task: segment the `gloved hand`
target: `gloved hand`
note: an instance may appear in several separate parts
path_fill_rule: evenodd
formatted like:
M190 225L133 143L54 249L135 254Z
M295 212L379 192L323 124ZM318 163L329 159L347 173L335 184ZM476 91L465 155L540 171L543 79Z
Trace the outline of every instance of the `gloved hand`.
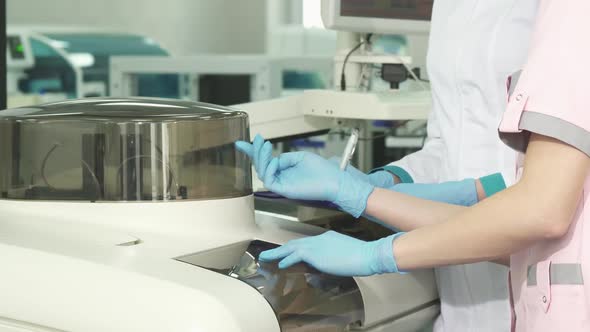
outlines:
M337 205L346 212L358 218L366 208L366 204L369 196L375 187L367 182L358 179L344 171L339 170L338 166L315 154L307 152L294 152L282 154L276 158L272 158L272 145L263 142L262 136L257 135L253 144L240 141L236 143L236 147L248 155L254 164L257 173L266 188L285 197L293 199L329 201Z
M394 180L392 174L386 171L379 171L370 174L366 174L353 166L349 164L345 171L358 179L369 183L376 187L383 188L389 188L395 185ZM334 156L329 159L330 162L339 167L340 163L340 158Z
M243 152L250 157L255 169L259 179L262 181L264 181L262 172L267 168L272 158L272 144L266 140L266 143L261 135L257 134L254 139L252 143L241 141L237 141L235 144L237 149Z
M398 233L376 241L367 242L334 232L330 230L322 235L293 240L278 248L262 252L258 258L262 261L274 261L280 259L279 268L284 269L301 262L305 262L321 272L339 276L367 276L385 273L402 273L398 270L393 251L393 242L396 238L405 233Z

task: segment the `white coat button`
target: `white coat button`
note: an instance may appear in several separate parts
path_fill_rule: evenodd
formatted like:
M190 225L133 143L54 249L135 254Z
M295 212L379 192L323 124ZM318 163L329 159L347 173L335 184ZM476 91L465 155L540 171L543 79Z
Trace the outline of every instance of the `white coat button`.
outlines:
M542 300L543 303L547 303L547 298L548 297L544 296L543 295Z
M516 97L516 101L521 101L523 96L522 94L518 94Z

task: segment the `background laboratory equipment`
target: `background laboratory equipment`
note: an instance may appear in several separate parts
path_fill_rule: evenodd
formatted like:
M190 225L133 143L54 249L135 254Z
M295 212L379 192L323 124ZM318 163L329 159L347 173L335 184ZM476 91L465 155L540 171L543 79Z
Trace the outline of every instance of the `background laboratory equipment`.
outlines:
M14 61L9 62L8 67L11 73L8 78L10 89L9 107L14 107L75 98L108 96L110 87L110 58L114 56L144 56L167 57L170 53L153 39L140 35L95 28L83 29L17 25L8 27L7 38L13 41L13 48L18 47L24 56L18 62ZM181 82L179 76L174 74L155 75L151 74L138 75L135 82L138 95L142 95L166 98L178 96Z

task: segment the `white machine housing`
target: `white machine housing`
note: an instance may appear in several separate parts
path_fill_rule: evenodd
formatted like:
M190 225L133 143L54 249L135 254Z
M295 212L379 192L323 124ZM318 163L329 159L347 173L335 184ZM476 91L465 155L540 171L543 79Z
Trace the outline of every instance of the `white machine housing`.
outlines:
M249 240L258 239L280 244L301 236L319 234L323 229L302 225L300 232L285 231L274 220L256 225L253 213L253 197L182 203L88 203L22 202L0 201L0 210L4 214L0 236L0 261L4 269L0 292L4 300L0 305L0 331L67 331L71 332L132 331L236 331L279 332L279 325L272 308L255 289L238 280L175 260L179 256L202 252ZM437 295L431 270L408 275L386 275L355 279L362 293L365 309L365 319L362 329L368 331L417 331L434 318L438 311ZM12 325L14 330L2 330Z
M208 104L152 99L99 98L87 100L76 100L6 111L0 114L0 215L0 263L3 268L3 281L0 286L0 332L183 331L250 331L273 332L294 330L281 325L283 318L269 302L263 287L275 288L272 276L258 289L220 269L243 257L245 244L257 240L276 246L302 236L319 234L326 230L314 226L285 222L279 217L258 212L255 217L249 165L245 156L235 150L234 141L248 139L246 113ZM348 322L342 328L369 331L416 331L428 324L438 313L438 301L432 271L428 270L405 275L385 275L352 279L355 294L361 294L362 319ZM335 293L323 307L329 309L342 301ZM300 305L296 309L305 319L308 307ZM303 275L294 267L283 273ZM320 276L319 282L336 277ZM315 289L302 297L317 294Z

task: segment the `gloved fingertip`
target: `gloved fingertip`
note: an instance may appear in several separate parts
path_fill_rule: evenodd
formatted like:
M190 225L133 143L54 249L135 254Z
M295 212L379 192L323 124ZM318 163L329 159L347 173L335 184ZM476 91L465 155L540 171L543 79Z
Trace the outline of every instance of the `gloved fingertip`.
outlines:
M290 254L290 252L286 250L284 246L282 246L277 248L264 251L259 255L259 260L267 262L274 261L282 258Z
M235 146L237 149L237 150L242 152L249 156L251 158L253 154L253 148L252 144L244 141L237 141L236 143L235 141Z
M265 162L268 163L272 157L272 145L269 141L265 142L260 151L260 156L261 162Z
M275 260L275 259L272 258L274 257L271 251L273 250L266 250L268 251L261 252L259 256L259 260L262 261L267 262Z
M263 179L263 165L261 164L262 148L264 144L264 140L261 135L256 135L252 145L253 145L253 161L259 179Z
M263 145L261 149L261 151L265 153L266 154L272 153L272 144L268 141L266 141Z
M320 237L325 237L329 238L341 236L343 235L337 232L332 230L329 230L317 236Z
M258 158L259 153L261 148L264 143L264 141L261 136L256 136L252 143L254 155L255 158Z
M273 190L273 186L275 182L275 177L278 170L279 162L278 158L276 157L270 161L268 166L265 172L263 182L267 189L272 190Z
M264 143L264 139L261 135L257 134L254 139L253 142L254 145L256 146L260 146Z

